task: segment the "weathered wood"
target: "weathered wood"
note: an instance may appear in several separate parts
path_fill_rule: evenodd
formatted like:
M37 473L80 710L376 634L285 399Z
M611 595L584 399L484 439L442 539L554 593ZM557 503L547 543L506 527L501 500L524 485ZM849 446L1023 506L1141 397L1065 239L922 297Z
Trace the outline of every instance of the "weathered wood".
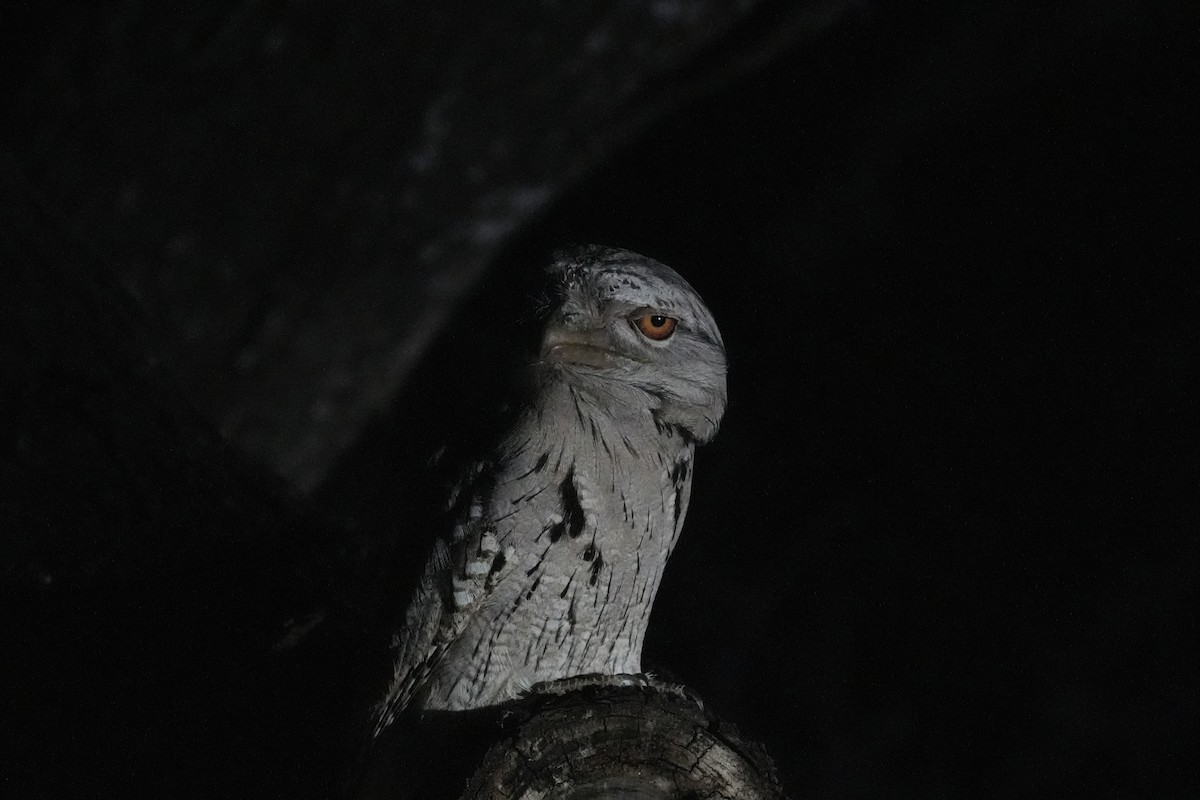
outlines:
M699 700L676 687L657 684L646 686L614 686L601 684L541 699L510 735L491 748L461 800L589 800L594 797L657 800L720 798L763 800L783 797L770 760L761 746L745 741L736 728L706 711Z

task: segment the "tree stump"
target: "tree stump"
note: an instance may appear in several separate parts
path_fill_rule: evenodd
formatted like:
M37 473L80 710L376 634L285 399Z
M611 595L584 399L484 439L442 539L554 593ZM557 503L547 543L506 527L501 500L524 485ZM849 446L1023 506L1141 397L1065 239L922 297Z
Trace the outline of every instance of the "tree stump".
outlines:
M596 798L620 798L624 800L670 800L686 798L738 798L742 800L773 800L783 796L769 758L761 746L744 741L735 727L706 712L699 700L680 688L658 683L630 686L613 685L600 682L555 695L554 688L536 698L517 722L512 715L506 722L507 736L491 747L461 800L592 800Z

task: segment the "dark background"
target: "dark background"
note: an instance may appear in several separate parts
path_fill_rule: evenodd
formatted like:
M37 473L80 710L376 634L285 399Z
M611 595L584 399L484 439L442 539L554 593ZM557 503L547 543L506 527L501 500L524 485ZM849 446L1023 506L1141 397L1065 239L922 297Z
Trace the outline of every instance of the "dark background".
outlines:
M720 437L700 452L688 525L665 578L647 638L646 662L692 685L714 710L768 747L792 796L1195 796L1198 442L1195 434L1197 182L1198 13L1192 3L969 4L632 2L623 4L351 4L334 8L227 0L177 11L147 3L85 4L7 17L0 243L0 449L0 785L8 795L328 796L349 747L347 731L386 668L385 629L429 540L422 515L434 492L426 459L490 402L528 275L557 244L593 241L640 250L678 268L709 301L728 343L730 406Z

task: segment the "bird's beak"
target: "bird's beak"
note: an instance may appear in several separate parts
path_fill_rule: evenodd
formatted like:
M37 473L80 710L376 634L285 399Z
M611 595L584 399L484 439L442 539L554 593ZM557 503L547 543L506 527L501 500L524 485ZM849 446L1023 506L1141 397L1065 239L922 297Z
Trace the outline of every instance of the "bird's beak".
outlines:
M616 354L612 351L609 337L601 330L571 328L558 323L552 323L545 328L540 355L540 361L549 363L581 365L600 368L612 367L617 363Z

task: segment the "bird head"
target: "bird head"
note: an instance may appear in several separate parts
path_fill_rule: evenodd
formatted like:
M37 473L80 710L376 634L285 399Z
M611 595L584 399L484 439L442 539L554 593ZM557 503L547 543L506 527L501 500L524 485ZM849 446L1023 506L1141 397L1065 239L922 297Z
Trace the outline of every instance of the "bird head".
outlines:
M584 389L608 393L604 387L632 389L634 398L643 399L659 421L682 429L699 442L707 442L716 432L726 407L726 362L723 341L711 313L695 290L672 269L648 257L624 250L591 245L558 253L548 269L551 297L542 336L538 364L552 378L568 380Z

